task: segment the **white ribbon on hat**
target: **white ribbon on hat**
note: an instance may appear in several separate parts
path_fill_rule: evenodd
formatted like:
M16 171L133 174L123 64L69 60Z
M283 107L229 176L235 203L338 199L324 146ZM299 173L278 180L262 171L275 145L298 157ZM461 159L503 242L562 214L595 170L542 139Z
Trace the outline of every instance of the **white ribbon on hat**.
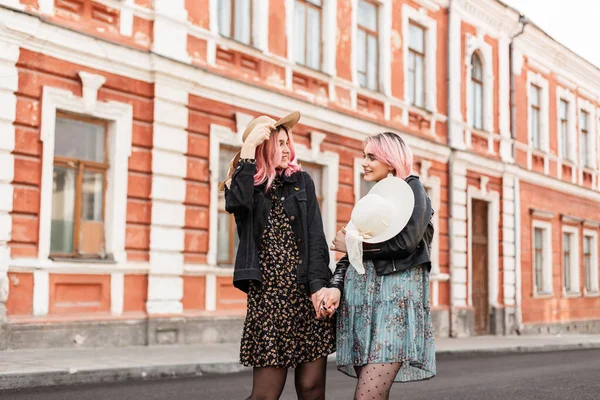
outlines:
M346 238L346 244L347 252L350 264L352 265L359 274L364 275L365 273L365 269L363 263L363 242L365 237L359 231L355 230L347 230L345 238Z

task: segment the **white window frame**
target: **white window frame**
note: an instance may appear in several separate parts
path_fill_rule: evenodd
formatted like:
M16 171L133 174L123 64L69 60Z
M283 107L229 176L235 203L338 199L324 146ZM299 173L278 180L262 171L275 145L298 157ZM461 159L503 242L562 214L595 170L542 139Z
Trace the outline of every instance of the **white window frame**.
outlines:
M379 55L378 75L379 91L387 96L391 96L391 42L392 24L391 20L392 10L392 0L371 0L378 4L378 57ZM357 54L358 18L357 12L358 8L358 0L352 0L351 24L352 31L351 71L353 84L358 87ZM365 87L360 90L370 90Z
M331 76L336 76L336 58L337 36L337 0L322 0L322 24L321 29L322 39L322 55L320 71ZM290 64L304 67L300 64L296 64L294 46L295 26L294 22L295 14L295 0L285 0L286 16L287 52L287 57ZM263 2L268 4L268 1ZM289 80L291 83L291 76Z
M557 129L558 151L559 159L569 162L576 163L577 158L578 158L576 149L576 120L577 116L576 109L577 105L574 93L560 86L557 86L556 91ZM569 141L568 155L562 154L562 141L560 129L561 125L561 117L559 112L561 99L568 103L568 127L567 125Z
M328 243L335 238L337 225L337 196L339 172L339 155L333 152L320 150L320 146L326 135L314 130L311 134L311 148L307 149L304 145L296 143L295 147L297 159L301 165L302 161L323 166L323 194L322 215L324 229ZM218 215L219 153L223 144L232 147L241 148L242 143L241 139L244 129L254 117L237 111L236 115L237 125L237 134L227 127L211 123L210 130L210 195L209 218L209 248L207 256L208 267L217 267ZM331 259L330 268L335 268L335 258L330 250ZM233 269L219 268L221 273Z
M532 223L531 234L531 260L532 284L533 298L543 298L552 297L553 293L552 268L552 223L533 219ZM543 229L543 267L542 271L543 285L542 290L538 292L536 287L535 276L535 228Z
M108 148L110 164L107 174L105 225L106 252L113 255L114 259L117 263L126 263L125 240L127 201L128 173L128 161L131 154L131 144L133 117L133 107L129 104L112 101L108 102L96 102L94 93L93 101L86 95L86 85L84 80L84 98L76 97L70 91L44 86L42 104L41 139L43 143L42 176L40 203L40 211L38 259L42 263L53 264L49 261L52 205L53 170L55 139L55 123L57 112L62 111L75 113L104 120L109 122L108 134L109 144Z
M528 123L527 130L528 134L527 143L529 148L539 151L548 152L549 150L549 82L541 74L530 71L528 71L527 78L527 107ZM531 102L530 89L532 85L538 86L540 90L540 149L534 149L533 144L531 140L532 136L532 132L530 131L531 123Z
M436 58L437 48L437 24L436 20L432 18L412 7L405 4L402 8L402 37L406 39L402 42L403 50L403 60L405 60L403 64L404 80L404 102L408 105L409 102L408 97L409 88L408 77L408 59L409 49L408 45L409 25L411 21L424 27L426 31L425 34L425 64L426 68L424 77L425 81L425 108L432 113L437 113L437 85L436 72L437 62Z
M563 255L564 250L563 243L563 234L570 234L570 257L569 274L571 285L570 289L565 287L563 279L564 274L561 273L561 276L563 296L568 297L576 297L580 296L580 270L579 241L579 229L577 226L563 225L561 232L561 254L560 261L561 259L561 271L564 272Z
M597 134L596 129L596 122L597 116L595 112L595 107L588 101L578 97L577 102L577 107L578 111L577 116L578 127L577 132L577 138L576 142L579 150L581 135L581 128L579 125L579 120L581 115L581 111L584 111L588 113L588 141L587 145L588 157L592 165L587 166L583 164L583 160L579 156L579 151L577 151L578 161L579 166L584 169L597 169L596 157L595 138Z
M268 51L268 45L269 25L268 21L269 11L269 0L252 0L252 12L251 19L252 25L251 38L251 42L248 46L253 47L261 51L266 52ZM216 37L221 37L221 39L239 43L232 38L223 37L219 35L218 14L218 0L209 0L209 21L211 33Z
M591 291L587 291L587 286L584 278L584 296L589 297L596 297L600 295L599 281L598 252L598 233L596 230L584 229L583 234L583 238L591 237L592 241L591 256L591 274L592 286ZM584 276L585 278L585 265L583 261L583 253L582 255L582 263L584 266ZM582 241L582 249L584 248Z
M483 72L483 129L485 132L492 133L494 129L493 122L493 105L494 101L493 96L494 85L493 64L493 53L491 45L486 42L482 34L475 36L468 34L466 36L466 50L464 62L466 69L466 82L467 88L466 95L467 107L466 120L468 124L471 113L471 99L472 93L471 89L472 65L471 61L473 54L477 53L482 64Z

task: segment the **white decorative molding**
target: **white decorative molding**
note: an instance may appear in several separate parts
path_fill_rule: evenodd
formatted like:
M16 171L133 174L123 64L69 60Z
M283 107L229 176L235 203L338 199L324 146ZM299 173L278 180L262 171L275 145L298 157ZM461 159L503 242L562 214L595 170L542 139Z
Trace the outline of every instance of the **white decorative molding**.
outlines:
M378 8L378 18L380 26L379 37L379 83L380 91L386 96L391 96L391 67L392 49L391 45L392 23L392 0L382 0ZM431 109L431 111L436 111L436 109Z
M54 0L38 0L39 8L41 13L50 15L54 14Z
M483 190L485 186L483 183L485 181L482 176L482 191L477 189L473 186L469 186L467 191L468 225L468 252L467 256L468 264L468 304L472 307L472 289L473 276L472 237L473 239L472 226L473 222L472 205L473 199L482 200L488 202L488 299L489 307L498 307L499 277L499 269L498 238L500 226L499 224L500 218L500 194L495 191L491 191Z
M270 0L252 0L252 19L251 23L252 31L252 42L254 47L264 52L268 52L269 24L269 6Z
M427 9L428 11L435 12L439 11L440 7L440 5L439 4L432 0L414 0L415 3Z
M147 310L148 314L176 314L182 312L183 281L181 277L183 273L185 240L185 202L187 191L186 176L187 178L188 112L187 106L189 95L187 89L177 80L163 76L158 76L155 85L153 140L152 159L152 210L150 236L150 265L148 287Z
M120 0L122 4L119 15L120 31L121 35L131 37L133 34L133 30L134 16L133 7L135 4L134 0Z
M471 61L474 53L478 54L482 64L483 70L483 130L489 133L493 133L494 122L493 119L494 115L493 111L494 101L494 76L493 71L494 59L491 45L487 43L482 35L474 36L468 33L466 36L466 48L464 62L466 70L466 80L467 88L466 92L467 102L467 116L466 120L468 124L472 110L470 109L472 92L471 87L472 69L472 65Z
M513 306L518 303L517 298L517 294L518 286L517 282L519 278L516 270L517 266L517 258L518 225L520 225L520 215L518 209L518 205L520 193L516 192L516 177L511 174L504 174L502 178L502 247L503 271L504 277L503 281L504 285L504 304L508 306Z
M118 316L123 314L125 293L124 292L124 273L120 272L113 272L110 276L110 295L111 315Z
M433 113L437 113L437 78L436 74L437 58L437 24L436 20L417 10L410 6L405 4L402 8L402 36L404 39L402 44L403 50L403 60L408 60L409 48L409 43L408 39L409 35L409 25L411 20L425 28L425 65L426 69L424 79L426 98L425 105L426 109ZM408 94L409 90L408 85L408 62L403 62L404 74L404 102L408 104Z
M519 50L515 48L513 48L512 69L512 74L516 76L520 76L522 73L524 62L524 58L523 53Z
M351 8L351 22L350 20L351 28L351 46L350 63L352 83L355 88L358 84L357 57L357 52L356 48L357 40L358 9L358 0L350 0ZM357 107L357 101L356 90L352 88L352 97L351 95L352 108L354 111Z
M450 253L450 277L451 281L450 294L450 304L451 308L468 306L468 293L467 286L468 264L467 258L468 248L467 234L468 230L467 187L467 164L456 160L452 160L449 167L452 178L450 184L451 197L452 201L449 205L450 209L450 214L449 223L450 227L449 232L451 244Z
M0 105L0 145L0 324L6 319L4 303L8 300L9 290L8 271L10 256L9 242L12 238L12 218L10 214L13 210L14 192L13 186L15 161L12 153L15 148L15 131L14 122L16 118L17 100L15 93L18 89L19 83L19 76L16 66L20 52L18 43L2 42L0 56Z
M509 54L510 40L507 35L502 35L498 41L498 85L499 89L498 100L498 104L509 104L510 92L510 80L511 80L509 64L510 56ZM510 111L509 107L498 107L499 131L501 137L500 148L501 159L506 163L514 163L511 145Z
M85 111L89 112L94 110L96 104L98 91L101 86L106 82L106 78L101 75L93 74L81 71L79 74L83 87L82 93L83 95Z
M321 144L324 140L326 136L326 134L321 132L315 131L311 131L310 133L311 149L312 157L313 159L317 159L321 151L320 148Z
M582 111L586 111L588 114L588 141L587 146L588 156L591 161L591 165L587 166L583 165L583 160L580 156L582 151L576 152L579 165L582 169L591 167L593 169L597 169L596 158L596 153L597 153L595 144L598 133L596 130L597 120L596 109L594 105L589 101L578 96L577 101L577 107L578 125ZM581 135L579 133L575 142L581 146ZM583 184L582 174L580 174L581 178L579 184Z
M237 139L235 144L241 146L243 133L248 125L255 117L251 115L240 112L235 112L236 121Z
M93 110L86 111L85 99L73 95L70 91L44 86L42 100L41 123L41 139L43 143L41 197L40 198L40 211L38 257L41 262L46 262L50 253L50 236L52 209L53 166L55 139L55 123L57 111L64 111L85 115L104 120L109 122L109 145L108 150L110 167L108 171L106 195L105 232L106 252L112 255L117 263L122 263L126 261L125 245L125 232L127 203L128 169L128 161L131 154L131 142L133 118L133 107L129 104L112 101L108 102L97 102Z
M485 176L481 176L480 179L480 190L481 194L485 196L487 193L487 185L489 182L489 177Z
M600 222L596 221L586 220L584 220L583 224L584 228L593 229L600 229Z
M530 215L534 218L546 219L550 219L554 218L554 214L553 212L544 210L530 208Z
M33 272L33 316L44 316L48 315L49 309L49 273L46 271L38 270Z
M187 42L188 30L186 25L188 14L185 5L185 0L154 0L155 16L153 25L154 29L153 36L154 40L152 50L154 53L185 63L190 63L191 59L187 50Z
M20 0L0 0L0 5L3 6L9 7L20 10L24 10L24 5L20 4Z
M448 138L449 144L452 148L464 150L466 147L463 127L462 102L462 23L458 8L455 1L450 3L448 27L449 34L448 43L448 68L449 80L448 84L449 96L448 106L449 110ZM405 124L408 124L408 113L405 111Z
M545 152L549 151L550 132L549 125L549 84L547 79L546 79L540 74L528 71L527 78L527 105L528 125L528 146L532 148L531 136L532 134L529 130L531 126L531 104L530 91L531 85L539 86L540 90L540 142L540 150Z
M217 303L217 285L216 274L212 273L206 274L205 306L207 311L215 311ZM230 273L233 274L232 270Z
M429 190L429 195L434 213L432 220L434 228L434 234L431 245L431 275L433 276L440 275L439 255L440 251L439 243L441 202L441 181L440 177L434 176L429 174L429 170L432 164L430 160L422 160L419 177L424 187ZM435 307L439 305L439 280L432 280L432 290L433 306Z

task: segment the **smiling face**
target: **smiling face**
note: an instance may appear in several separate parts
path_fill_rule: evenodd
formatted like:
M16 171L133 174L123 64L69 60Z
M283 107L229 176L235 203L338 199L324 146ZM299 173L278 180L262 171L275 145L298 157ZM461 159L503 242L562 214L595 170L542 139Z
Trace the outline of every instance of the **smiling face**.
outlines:
M289 165L290 161L290 157L291 151L289 145L289 139L287 133L284 129L279 129L277 136L278 140L278 144L280 149L282 158L280 163L276 168L282 169L286 169Z
M371 182L377 182L387 177L388 173L392 172L393 168L390 166L377 160L373 154L372 150L372 146L371 142L368 142L365 147L363 154L363 159L361 165L363 169L364 173L364 180Z

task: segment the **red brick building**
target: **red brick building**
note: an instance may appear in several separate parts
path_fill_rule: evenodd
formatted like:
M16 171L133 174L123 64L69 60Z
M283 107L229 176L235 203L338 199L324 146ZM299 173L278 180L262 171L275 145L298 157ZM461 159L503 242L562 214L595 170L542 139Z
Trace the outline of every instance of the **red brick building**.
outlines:
M184 343L237 340L245 308L245 295L233 288L231 278L236 236L217 186L249 120L261 113L277 117L295 109L304 114L295 133L300 161L316 180L327 237L348 221L354 203L367 188L361 181L362 140L368 135L390 129L401 134L416 153L414 170L426 186L436 210L431 299L438 336L523 332L600 331L600 300L598 268L599 193L600 71L553 40L514 10L494 0L0 0L0 348Z

